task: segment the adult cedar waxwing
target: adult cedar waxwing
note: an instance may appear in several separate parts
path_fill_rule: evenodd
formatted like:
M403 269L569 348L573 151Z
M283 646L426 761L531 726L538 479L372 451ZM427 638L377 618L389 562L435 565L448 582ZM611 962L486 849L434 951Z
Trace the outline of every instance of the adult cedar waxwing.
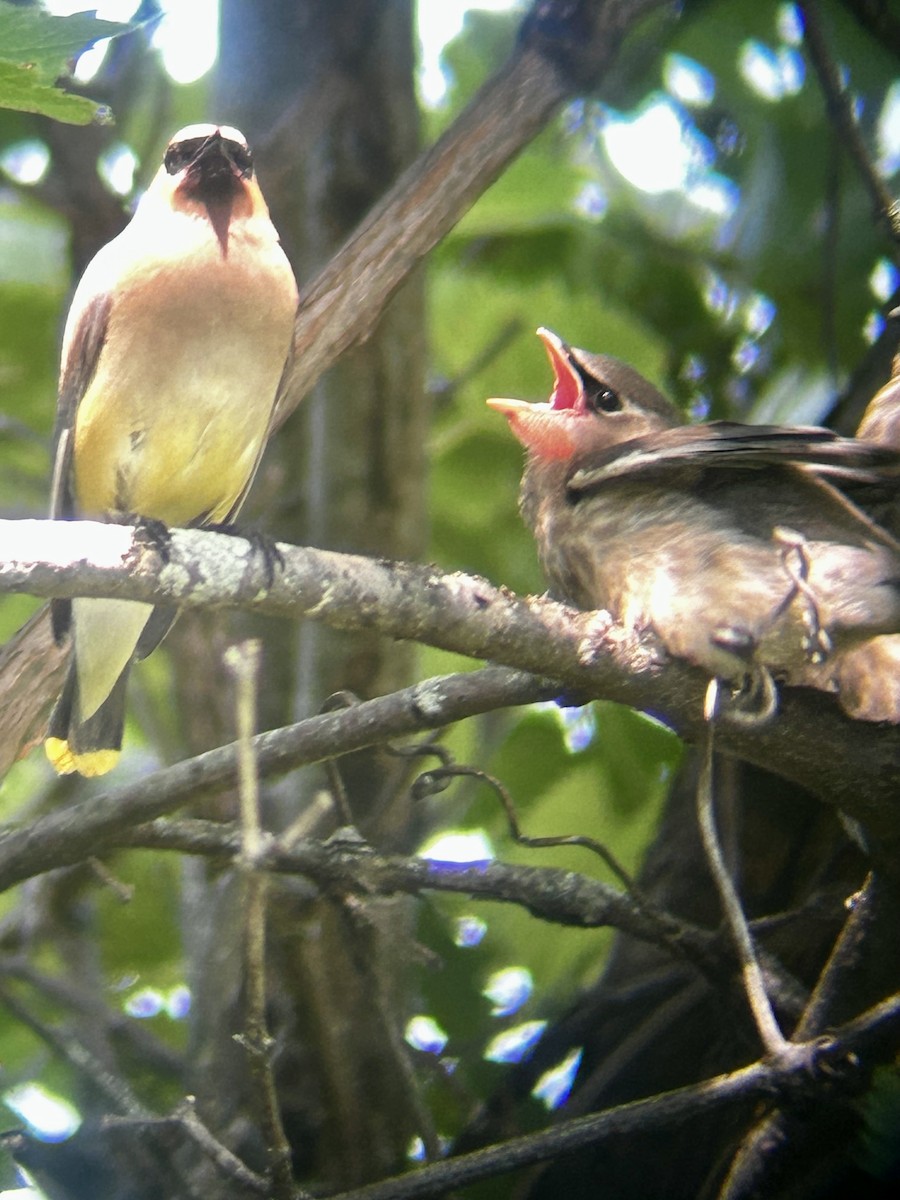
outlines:
M146 518L177 526L231 523L245 499L265 444L277 390L290 348L297 301L296 283L255 178L250 150L243 135L231 127L203 124L185 127L170 140L162 165L123 232L99 251L87 268L75 292L64 333L56 430L51 515L116 521ZM129 601L80 599L53 601L53 625L58 641L71 632L73 652L67 683L51 717L45 751L57 772L98 776L113 768L121 748L127 675L132 659L146 657L170 627L175 611Z
M759 717L773 711L776 680L837 692L847 712L862 719L900 721L900 686L897 651L900 631L900 545L878 519L886 503L897 503L900 451L888 445L838 436L826 429L754 426L721 421L685 426L676 408L636 371L616 359L571 348L547 330L539 330L555 373L551 400L543 404L492 398L487 404L504 414L528 453L520 497L522 516L535 534L541 563L556 595L584 609L605 609L629 629L653 631L668 653L688 660L712 675L735 684L751 683ZM878 652L854 657L862 648Z

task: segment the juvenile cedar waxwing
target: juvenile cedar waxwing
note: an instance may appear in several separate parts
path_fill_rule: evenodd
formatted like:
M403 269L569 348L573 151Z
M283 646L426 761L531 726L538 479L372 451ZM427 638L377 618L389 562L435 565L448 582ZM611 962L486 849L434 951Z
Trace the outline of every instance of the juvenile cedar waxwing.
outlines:
M78 284L67 319L62 348L51 515L117 521L147 518L178 527L233 521L248 492L266 440L278 385L290 350L297 299L296 284L254 174L251 152L243 135L232 127L201 124L182 129L170 141L161 167L124 231L96 254ZM74 651L65 688L51 716L45 751L58 773L104 774L115 765L121 748L127 675L133 659L146 657L171 626L175 611L129 601L79 599L53 601L53 625L58 641L71 633Z
M548 330L539 330L555 373L555 387L547 404L492 398L487 404L504 414L528 453L520 497L522 515L535 535L542 565L556 595L582 608L607 610L629 629L652 631L671 655L689 660L714 676L738 685L750 681L762 717L775 707L775 680L834 691L849 714L862 719L900 721L899 637L900 623L900 546L880 517L896 504L900 479L900 452L889 445L838 436L826 429L755 426L719 421L687 427L675 407L634 369L615 359L569 347Z

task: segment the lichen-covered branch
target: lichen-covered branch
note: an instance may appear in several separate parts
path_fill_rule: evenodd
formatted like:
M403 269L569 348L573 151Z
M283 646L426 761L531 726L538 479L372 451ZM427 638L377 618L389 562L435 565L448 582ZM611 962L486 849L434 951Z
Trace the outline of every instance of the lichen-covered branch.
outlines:
M397 639L409 639L535 673L582 697L604 697L654 711L688 738L703 730L704 675L680 661L663 662L658 647L615 624L606 614L580 612L546 599L518 596L475 576L441 573L437 568L279 545L280 563L273 572L264 554L244 539L203 531L173 531L164 551L128 527L88 523L0 522L0 591L27 592L42 596L109 596L172 603L186 607L241 607L293 619L320 620L341 629L370 628ZM894 798L900 777L900 729L849 720L828 697L798 689L784 691L778 716L761 727L721 726L717 731L717 748L782 773L858 819L878 841L894 841L900 832L900 818Z

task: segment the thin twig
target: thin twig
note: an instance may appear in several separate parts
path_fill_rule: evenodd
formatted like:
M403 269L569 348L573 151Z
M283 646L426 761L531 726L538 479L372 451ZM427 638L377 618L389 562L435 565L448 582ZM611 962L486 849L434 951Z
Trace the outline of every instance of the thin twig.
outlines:
M102 1128L117 1129L136 1129L142 1142L147 1140L147 1135L164 1131L173 1126L187 1135L223 1174L251 1190L264 1195L269 1195L269 1184L267 1180L254 1172L212 1134L196 1113L195 1097L187 1095L170 1114L162 1116L135 1116L105 1115L100 1122Z
M870 195L876 216L885 226L895 243L900 243L900 217L894 198L876 170L862 136L853 111L852 101L836 62L829 49L822 25L816 0L798 0L804 21L804 41L824 95L827 109L834 122L848 152L855 163L865 186Z
M253 1171L237 1156L216 1138L198 1116L194 1096L188 1096L174 1110L172 1117L184 1131L216 1165L224 1174L254 1191L264 1195L269 1194L269 1184L267 1180Z
M325 764L331 796L332 805L342 826L349 827L355 824L347 793L338 763L335 759L329 759ZM319 710L322 713L337 711L354 706L360 702L358 697L351 692L344 690L329 696Z
M143 1106L124 1078L115 1074L90 1051L79 1038L70 1033L64 1032L41 1021L31 1007L21 1002L12 991L0 985L0 1001L19 1021L30 1029L91 1084L117 1112L144 1120L153 1120L153 1114Z
M244 953L246 1006L244 1034L239 1039L247 1051L261 1099L261 1124L269 1161L269 1170L274 1200L296 1200L297 1194L291 1170L291 1148L282 1123L271 1058L274 1043L268 1031L266 1017L266 916L269 875L260 868L264 844L259 805L259 781L254 741L258 676L261 649L258 641L250 640L228 649L224 659L235 680L235 696L239 790L241 821L241 853L237 861L243 879Z
M453 777L469 777L485 783L498 798L506 816L510 836L520 845L530 848L549 848L563 846L577 846L587 849L600 858L624 886L627 891L637 899L636 886L632 878L610 850L602 843L587 835L561 835L529 836L522 831L515 806L507 789L496 777L481 769L461 764L448 763L420 774L412 786L413 798L419 799L443 790Z
M720 898L726 922L740 963L745 992L761 1040L768 1053L774 1056L784 1055L789 1044L780 1030L767 994L764 980L748 925L736 890L726 865L718 838L715 822L713 792L713 753L717 680L713 679L710 684L708 731L701 753L701 763L696 792L696 805L701 837L708 865Z
M445 1195L448 1190L572 1153L586 1147L651 1131L656 1134L713 1109L721 1120L729 1106L756 1100L769 1103L774 1095L786 1092L792 1083L806 1083L820 1096L830 1085L825 1061L837 1046L841 1055L863 1055L884 1044L895 1045L900 1037L900 995L875 1006L834 1031L834 1039L827 1049L815 1043L804 1043L788 1058L763 1061L689 1086L558 1124L551 1128L421 1168L408 1174L335 1195L329 1200L422 1200Z

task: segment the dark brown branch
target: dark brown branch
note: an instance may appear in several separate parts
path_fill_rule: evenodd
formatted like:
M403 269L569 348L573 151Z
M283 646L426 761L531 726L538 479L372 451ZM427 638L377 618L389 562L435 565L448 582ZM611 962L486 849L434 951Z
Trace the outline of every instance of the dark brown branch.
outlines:
M280 840L266 839L259 857L261 868L272 872L304 875L328 895L366 897L404 893L416 895L426 891L445 891L522 906L541 919L585 929L611 925L637 938L670 948L677 945L685 958L708 967L722 959L716 948L717 935L689 927L686 923L648 907L605 883L562 869L493 863L475 866L444 864L414 857L378 854L364 844L349 846L338 838L325 842L310 838L285 847ZM184 819L172 822L159 820L110 836L107 845L175 851L230 859L240 851L239 832L232 827L208 821Z
M843 929L818 979L792 1036L795 1041L809 1041L823 1034L841 1015L841 1007L847 995L860 996L860 974L865 972L863 947L874 944L873 933L880 920L882 927L897 928L897 898L877 876L871 875L855 898ZM793 1128L792 1115L778 1108L751 1129L735 1155L720 1194L721 1200L738 1200L742 1197L770 1194L777 1190L773 1181L789 1170L794 1178L802 1178L821 1166L822 1139L813 1133L814 1121L807 1121L804 1132ZM835 1131L830 1137L832 1151L840 1154L845 1147ZM843 1121L841 1131L848 1141L856 1135L851 1124Z
M827 110L834 124L843 145L853 160L872 201L873 211L886 228L895 244L900 242L900 215L891 192L878 174L862 136L853 112L851 96L844 84L836 61L830 52L822 25L816 0L799 0L804 22L804 41L824 95Z
M265 563L244 540L202 531L172 531L166 565L126 527L84 522L79 527L80 562L71 562L76 541L75 526L43 522L0 522L0 535L11 557L0 565L0 591L23 591L44 596L109 596L174 603L184 606L237 606L286 617L318 619L340 629L368 629L513 666L557 681L583 696L605 697L660 714L684 736L697 738L704 730L703 703L706 681L702 673L679 661L660 662L658 648L615 625L605 614L579 612L547 600L518 597L481 579L461 574L445 575L433 568L282 545L283 565L270 587ZM784 689L778 717L758 729L720 723L718 749L783 774L859 820L876 841L892 842L900 835L896 790L900 777L900 726L882 727L846 718L831 698L802 689ZM202 786L209 770L219 785L233 768L204 755L201 767L182 766L186 786ZM353 748L332 743L331 752ZM161 806L143 819L168 810Z
M729 1105L765 1100L788 1091L791 1085L809 1085L812 1096L828 1089L828 1050L806 1043L803 1053L783 1063L758 1063L730 1073L648 1099L632 1102L600 1113L560 1123L555 1127L441 1162L395 1178L333 1196L330 1200L421 1200L446 1194L449 1190L618 1138L649 1130L657 1133L714 1109L720 1116ZM865 1055L882 1042L897 1042L900 1035L900 997L894 997L836 1030L832 1045L836 1057L846 1062L852 1054Z
M323 270L302 292L295 330L293 364L283 383L278 420L283 420L346 349L370 335L390 297L410 272L439 242L543 127L564 101L601 76L614 57L623 33L654 8L667 7L667 0L539 0L525 19L517 48L506 65L489 80L441 138L405 172Z
M399 692L346 709L313 717L292 727L259 735L254 741L261 776L269 776L403 736L434 729L479 712L549 698L546 686L529 675L490 667L483 671L427 680ZM116 788L75 807L57 810L21 830L7 829L0 834L0 891L36 873L79 862L101 851L115 834L174 810L187 801L235 783L237 769L235 747L223 747L164 770L128 786Z

